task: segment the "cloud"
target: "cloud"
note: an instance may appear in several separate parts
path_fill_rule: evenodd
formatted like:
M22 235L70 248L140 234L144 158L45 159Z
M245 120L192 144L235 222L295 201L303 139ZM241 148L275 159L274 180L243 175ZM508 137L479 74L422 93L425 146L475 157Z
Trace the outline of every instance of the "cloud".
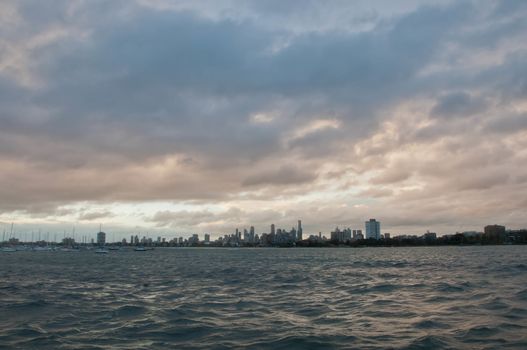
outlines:
M111 212L107 211L104 211L100 212L85 212L81 214L78 216L78 220L85 221L91 221L109 218L110 218L116 215Z
M301 216L316 218L321 223L312 230L356 220L362 222L361 216L384 216L386 224L404 226L406 216L423 216L422 221L407 219L408 225L442 224L463 220L461 213L478 213L473 218L526 223L519 213L525 204L514 196L525 189L508 171L525 160L526 67L527 47L522 40L527 31L524 19L527 9L519 2L430 2L425 6L411 2L329 2L323 6L316 2L211 2L144 0L140 1L56 1L52 7L33 0L0 4L0 47L0 169L0 219L9 223L9 214L24 219L60 220L62 209L88 202L94 206L68 215L83 220L97 220L99 214L114 213L111 221L126 223L130 202L146 208L151 203L164 202L167 206L190 205L193 210L167 209L146 224L190 229L192 224L225 229L237 222L283 220L284 225ZM481 201L491 196L502 209L495 213ZM423 200L436 203L436 207L422 205ZM118 208L99 209L111 203Z
M305 170L302 170L292 166L283 166L277 169L264 170L260 173L248 176L243 182L243 186L270 185L291 185L313 181L316 177L316 175Z
M432 108L431 114L436 116L449 118L454 117L468 117L474 114L485 110L485 101L471 96L470 94L463 92L455 92L441 96L437 104Z

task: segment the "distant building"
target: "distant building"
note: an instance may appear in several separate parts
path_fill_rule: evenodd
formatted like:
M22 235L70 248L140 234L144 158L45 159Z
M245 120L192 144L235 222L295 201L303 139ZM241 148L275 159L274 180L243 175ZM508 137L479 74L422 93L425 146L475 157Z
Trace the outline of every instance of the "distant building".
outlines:
M303 237L303 232L301 220L298 220L297 236L297 240L300 241L302 241Z
M371 220L365 222L366 239L375 239L377 240L381 238L380 227L380 222L375 219L369 219Z
M249 236L249 242L251 243L255 243L256 239L255 233L255 229L254 226L252 226L250 227Z
M197 234L193 234L188 240L189 244L194 245L199 243L199 235Z
M358 229L352 231L352 238L356 240L361 239L363 239L364 238L362 232L362 230Z
M527 229L522 229L518 230L511 230L507 231L507 237L508 241L519 243L527 243Z
M62 241L62 245L66 247L71 247L75 246L75 240L73 238L69 237L64 237Z
M97 233L97 244L103 246L101 245L105 245L106 241L106 233L101 231Z
M204 238L205 243L209 243L210 241L210 234L206 234L205 233Z
M331 232L331 241L339 243L344 243L350 241L352 237L352 233L351 229L345 229L341 231L337 226L336 230Z
M389 240L390 238L390 233L385 233L384 236L385 239Z
M249 240L249 231L248 233L247 229L244 228L243 239L244 242L249 242L250 238Z
M427 231L423 236L424 239L427 240L436 240L437 238L437 234L434 232Z
M466 238L477 237L482 235L482 233L481 232L473 231L465 231L460 233Z
M485 235L489 240L499 242L505 240L506 236L506 230L505 226L497 225L488 225L484 227L484 233Z

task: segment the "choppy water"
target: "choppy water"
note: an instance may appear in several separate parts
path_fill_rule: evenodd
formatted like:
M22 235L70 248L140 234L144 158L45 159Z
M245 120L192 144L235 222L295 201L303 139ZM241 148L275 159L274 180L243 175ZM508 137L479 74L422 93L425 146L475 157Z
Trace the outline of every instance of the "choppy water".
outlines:
M107 256L93 253L37 252L0 253L0 348L47 349L67 349L266 348L270 349L391 348L527 348L527 246L476 247L325 249L162 249L146 252L111 252Z

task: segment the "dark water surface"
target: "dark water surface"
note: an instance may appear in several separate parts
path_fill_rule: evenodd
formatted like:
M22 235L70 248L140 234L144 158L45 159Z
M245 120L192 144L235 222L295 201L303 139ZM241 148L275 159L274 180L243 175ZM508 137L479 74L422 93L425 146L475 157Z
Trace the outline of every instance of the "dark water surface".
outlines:
M110 349L265 348L269 349L394 348L436 349L447 348L527 349L527 246L489 246L481 247L380 248L348 249L161 249L145 252L122 251L101 255L90 252L30 252L0 253L0 349Z

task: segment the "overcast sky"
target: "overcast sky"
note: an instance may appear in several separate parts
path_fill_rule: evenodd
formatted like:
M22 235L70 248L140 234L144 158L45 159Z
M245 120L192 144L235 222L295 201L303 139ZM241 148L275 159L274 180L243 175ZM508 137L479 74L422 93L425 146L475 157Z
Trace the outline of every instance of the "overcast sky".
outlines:
M382 231L394 234L433 231L440 233L482 229L485 224L500 223L512 228L527 227L527 1L313 1L303 0L207 1L129 0L117 1L20 1L0 1L0 224L8 229L12 221L19 232L42 229L95 233L101 222L108 232L175 235L179 232L212 232L214 236L254 225L257 232L267 232L271 223L288 229L302 218L306 233L328 232L335 227L363 228L370 216L382 221Z

